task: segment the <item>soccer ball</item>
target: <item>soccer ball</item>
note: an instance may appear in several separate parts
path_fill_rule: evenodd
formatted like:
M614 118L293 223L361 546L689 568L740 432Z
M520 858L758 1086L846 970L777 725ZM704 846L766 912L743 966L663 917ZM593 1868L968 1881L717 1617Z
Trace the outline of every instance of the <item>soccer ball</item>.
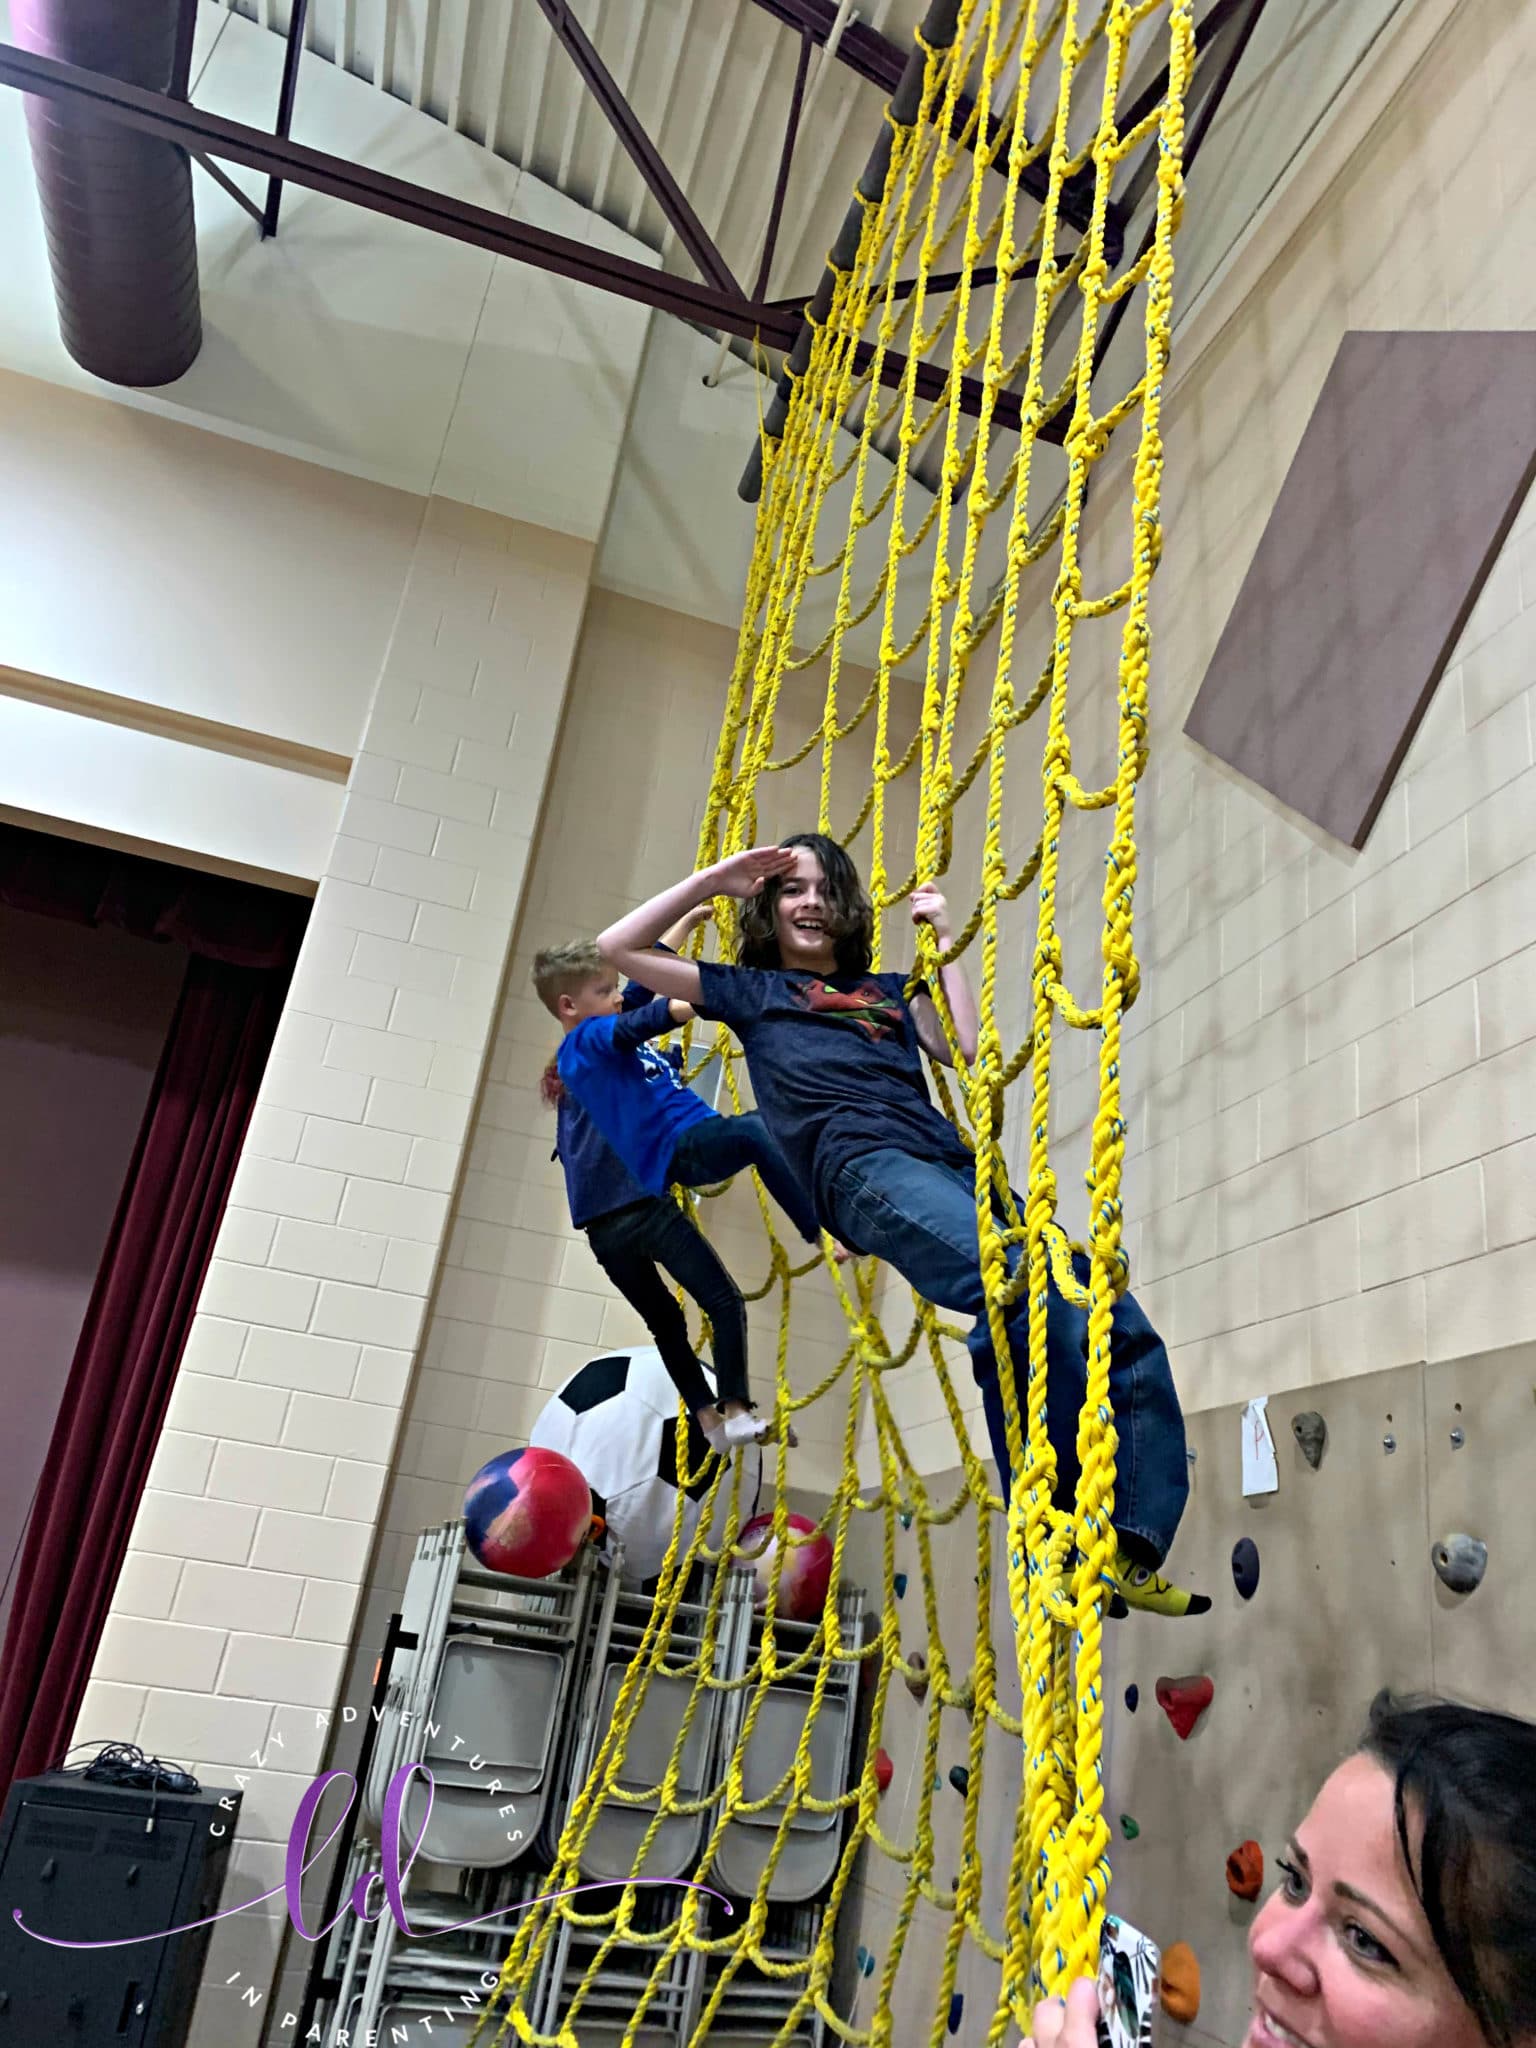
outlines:
M655 1347L639 1348L590 1360L569 1378L542 1411L531 1434L531 1444L560 1452L580 1469L594 1495L594 1511L604 1518L611 1539L624 1547L624 1580L640 1583L658 1574L671 1542L679 1486L676 1450L677 1394ZM699 1475L684 1492L683 1543L691 1542L705 1496L719 1468L698 1425L689 1418L687 1468ZM754 1514L761 1483L761 1451L750 1444L736 1454L742 1463L739 1513L743 1523ZM709 1540L718 1545L729 1509L731 1478L727 1473L717 1493Z

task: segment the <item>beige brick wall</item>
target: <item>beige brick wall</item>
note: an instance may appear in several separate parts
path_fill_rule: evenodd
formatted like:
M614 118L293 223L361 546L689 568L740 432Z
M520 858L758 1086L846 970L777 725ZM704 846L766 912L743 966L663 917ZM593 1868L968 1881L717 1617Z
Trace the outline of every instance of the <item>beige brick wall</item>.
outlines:
M595 591L578 652L569 705L466 1164L385 1513L390 1537L380 1559L381 1590L400 1585L415 1530L458 1509L464 1481L487 1456L524 1436L561 1379L602 1347L644 1338L634 1313L616 1296L568 1219L560 1168L551 1161L553 1121L536 1088L559 1035L528 981L533 955L543 944L598 930L622 910L691 868L734 640L720 628L612 594ZM827 1281L813 1276L797 1286L791 1376L797 1390L813 1383L834 1365L842 1342L841 1315ZM753 1195L740 1184L709 1208L709 1229L744 1288L757 1287L767 1276L766 1244ZM814 826L819 768L809 762L764 782L760 818L765 837ZM798 1484L830 1484L838 1467L840 1419L825 1403L799 1419ZM780 729L783 752L819 717L822 682L818 675L787 684ZM770 1385L778 1323L776 1302L752 1308L752 1372L759 1395ZM836 785L839 816L851 820L867 773L851 754ZM911 828L898 790L892 832L894 857L910 858Z
M1460 11L1329 194L1175 391L1168 415L1167 543L1155 596L1154 759L1139 814L1143 860L1137 906L1145 982L1125 1067L1132 1094L1128 1213L1137 1235L1136 1288L1170 1341L1186 1408L1216 1405L1311 1376L1323 1380L1509 1344L1536 1334L1536 1218L1528 1192L1536 1127L1536 795L1531 713L1536 696L1536 502L1526 506L1490 577L1366 849L1358 855L1322 838L1197 750L1180 730L1341 336L1347 329L1528 327L1536 317L1536 151L1527 109L1536 66L1536 19L1515 0ZM1077 898L1068 959L1091 963L1101 834L1079 822L1067 854ZM1069 1045L1057 1130L1073 1163L1061 1186L1074 1195L1093 1091L1086 1044ZM1125 549L1124 490L1099 494L1089 587L1117 581ZM1078 727L1089 776L1107 759L1104 694Z
M281 1882L283 1847L298 1798L327 1747L323 1717L336 1701L486 1052L588 588L590 544L437 498L429 502L332 855L318 896L75 1738L133 1739L220 1784L248 1778L229 1895L248 1896ZM201 2003L198 2039L220 2047L255 2036L262 2014L239 2000L242 1985L266 1989L284 1921L255 1911L220 1926L210 1974L224 1989Z

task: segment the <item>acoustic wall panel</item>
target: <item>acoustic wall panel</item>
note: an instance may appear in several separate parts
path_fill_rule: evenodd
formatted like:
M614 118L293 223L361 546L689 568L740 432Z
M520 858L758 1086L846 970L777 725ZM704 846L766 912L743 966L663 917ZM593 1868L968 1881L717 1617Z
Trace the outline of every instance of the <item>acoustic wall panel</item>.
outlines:
M1189 737L1347 845L1362 847L1536 469L1536 333L1362 333L1344 336L1186 723Z

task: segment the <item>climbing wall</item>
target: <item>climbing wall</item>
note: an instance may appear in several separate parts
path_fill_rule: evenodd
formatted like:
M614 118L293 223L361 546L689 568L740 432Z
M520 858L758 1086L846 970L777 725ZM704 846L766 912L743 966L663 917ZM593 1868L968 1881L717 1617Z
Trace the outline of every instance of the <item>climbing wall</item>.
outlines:
M1179 1580L1214 1597L1211 1615L1180 1623L1135 1614L1106 1629L1107 1805L1117 1830L1112 1906L1163 1945L1186 1941L1201 1964L1201 2012L1192 2026L1160 2017L1159 2048L1190 2042L1238 2047L1249 2023L1246 1933L1257 1909L1227 1889L1226 1857L1247 1839L1262 1846L1267 1893L1275 1857L1327 1772L1354 1743L1378 1687L1436 1691L1536 1717L1536 1604L1530 1600L1523 1539L1536 1489L1536 1344L1429 1367L1417 1366L1269 1394L1268 1410L1278 1455L1279 1491L1251 1501L1241 1495L1241 1405L1189 1417L1193 1489L1174 1559ZM964 1669L975 1566L974 1529L968 1523L934 1534L945 1650ZM888 1712L884 1739L894 1768L881 1823L900 1839L916 1813L923 1711L903 1693ZM899 1896L882 1861L863 1872L858 1927L838 1979L845 1998L857 1981L859 1948L882 1964ZM947 1882L963 1805L947 1774L962 1757L963 1720L956 1720L954 1755L941 1740L934 1811L936 1879ZM944 1923L918 1914L904 1952L900 1990L927 2009L937 1978ZM1431 1548L1456 1531L1488 1543L1484 1581L1465 1596L1448 1591L1432 1569ZM1213 1700L1183 1742L1155 1698L1159 1678L1211 1678ZM1314 1471L1293 1438L1291 1416L1310 1409L1325 1417L1328 1443ZM964 1960L958 1990L990 2012L996 1969L975 1953ZM1246 1602L1234 1586L1232 1551L1247 1537L1259 1551L1258 1588ZM924 1617L910 1590L902 1604L903 1651L924 1647ZM982 1835L984 1867L1009 1838L1012 1815L995 1814ZM982 1903L988 1929L1001 1932L1001 1899ZM1129 1685L1140 1695L1134 1714L1125 1705Z

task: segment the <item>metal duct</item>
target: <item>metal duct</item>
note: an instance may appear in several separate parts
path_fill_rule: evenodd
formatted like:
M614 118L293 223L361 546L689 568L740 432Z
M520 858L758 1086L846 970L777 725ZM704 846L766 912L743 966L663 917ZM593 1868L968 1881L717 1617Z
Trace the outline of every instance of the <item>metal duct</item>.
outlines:
M160 386L184 374L198 354L202 336L190 160L180 148L129 129L91 110L28 95L26 105L31 148L48 243L62 339L72 359L98 378L128 386ZM185 91L186 48L179 42L180 0L10 0L13 39L29 50L157 90Z

